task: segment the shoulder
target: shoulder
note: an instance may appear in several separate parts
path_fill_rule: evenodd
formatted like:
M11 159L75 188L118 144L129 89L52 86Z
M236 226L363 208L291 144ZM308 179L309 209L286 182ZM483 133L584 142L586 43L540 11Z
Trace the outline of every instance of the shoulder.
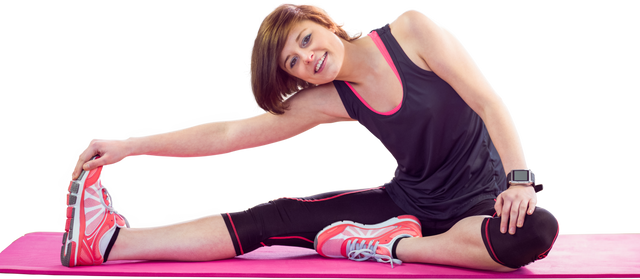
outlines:
M424 25L429 25L430 18L422 12L415 10L408 10L406 9L397 13L393 20L389 25L391 32L411 61L423 70L431 72L433 71L425 59L424 51L429 47L425 43L425 41L430 41L425 39L425 30Z
M329 83L320 85L301 90L286 100L287 105L289 109L285 111L285 114L294 114L302 116L315 118L320 123L327 123L340 121L351 120L333 83Z
M443 75L447 75L451 74L451 67L458 67L461 61L460 58L461 54L466 59L467 53L462 49L463 45L461 39L455 31L451 28L425 11L413 8L415 9L406 9L398 13L394 22L397 25L393 27L395 31L410 44L415 52L429 67L434 72L446 81L449 82Z
M398 36L407 37L412 37L415 39L423 39L430 34L436 33L440 32L440 27L431 20L425 15L420 12L413 10L411 10L404 13L397 18L394 22L390 24L390 28L394 31L394 35Z
M453 35L421 13L414 11L409 11L400 16L393 24L391 32L397 32L410 48L412 53L424 61L433 72L452 86L471 108L483 117L484 113L484 106L497 100L497 96L465 49Z

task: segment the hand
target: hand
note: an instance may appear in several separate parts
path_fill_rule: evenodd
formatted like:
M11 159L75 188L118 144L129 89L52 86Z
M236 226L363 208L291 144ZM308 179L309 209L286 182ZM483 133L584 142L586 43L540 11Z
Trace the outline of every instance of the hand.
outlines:
M92 140L90 144L84 152L80 155L76 166L72 175L72 179L74 180L78 178L82 170L88 171L104 165L112 164L120 161L130 154L130 150L125 141L109 140ZM100 158L93 160L90 159L99 154Z
M508 228L509 234L513 235L516 231L516 227L521 228L524 223L525 216L533 214L537 201L536 193L533 187L529 186L521 186L515 185L510 187L499 195L496 200L495 209L497 213L497 216L501 217L501 223L500 227L501 233L506 233Z

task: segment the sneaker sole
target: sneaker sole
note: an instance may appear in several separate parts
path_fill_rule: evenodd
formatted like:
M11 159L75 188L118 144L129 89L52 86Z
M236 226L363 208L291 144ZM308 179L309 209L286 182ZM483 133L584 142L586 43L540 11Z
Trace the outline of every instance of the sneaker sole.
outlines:
M86 185L86 181L89 176L89 172L83 170L78 178L78 179L71 181L68 188L67 203L67 213L66 211L67 220L65 226L65 232L63 235L60 257L62 265L68 267L74 267L77 263L77 257L79 246L79 241L80 235L84 233L83 222L82 218L83 214L82 210L84 189ZM91 177L99 177L101 172L101 166L95 171L98 172Z
M357 226L362 228L366 228L373 229L380 228L392 225L400 222L409 221L413 222L421 227L419 220L415 217L411 215L403 215L391 218L386 221L376 224L367 225L351 221L338 221L331 224L327 226L317 234L314 240L314 250L319 251L317 250L318 242L318 236L326 231L331 229L339 225L344 225L344 224Z

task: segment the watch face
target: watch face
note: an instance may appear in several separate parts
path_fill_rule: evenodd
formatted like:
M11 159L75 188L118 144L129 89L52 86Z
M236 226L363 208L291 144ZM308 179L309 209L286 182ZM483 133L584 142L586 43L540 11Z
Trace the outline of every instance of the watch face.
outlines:
M529 172L526 170L514 170L512 179L515 181L529 181Z

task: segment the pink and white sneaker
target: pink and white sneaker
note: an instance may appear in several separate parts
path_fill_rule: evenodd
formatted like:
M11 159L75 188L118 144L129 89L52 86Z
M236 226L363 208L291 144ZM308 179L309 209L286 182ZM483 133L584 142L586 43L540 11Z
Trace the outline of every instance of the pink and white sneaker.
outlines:
M379 262L394 264L400 264L403 262L398 259L393 258L392 254L393 246L399 239L409 237L422 237L420 221L415 217L410 215L403 215L401 216L392 218L382 223L371 225L365 225L349 221L345 221L337 222L325 228L317 234L314 243L315 250L322 256L332 258L346 258L357 261L362 261L373 259Z
M105 261L104 256L117 227L121 228L129 225L125 218L113 209L109 192L101 185L100 177L102 166L88 172L82 171L78 179L70 182L67 198L67 218L60 256L62 265L69 267L84 265L100 265Z

